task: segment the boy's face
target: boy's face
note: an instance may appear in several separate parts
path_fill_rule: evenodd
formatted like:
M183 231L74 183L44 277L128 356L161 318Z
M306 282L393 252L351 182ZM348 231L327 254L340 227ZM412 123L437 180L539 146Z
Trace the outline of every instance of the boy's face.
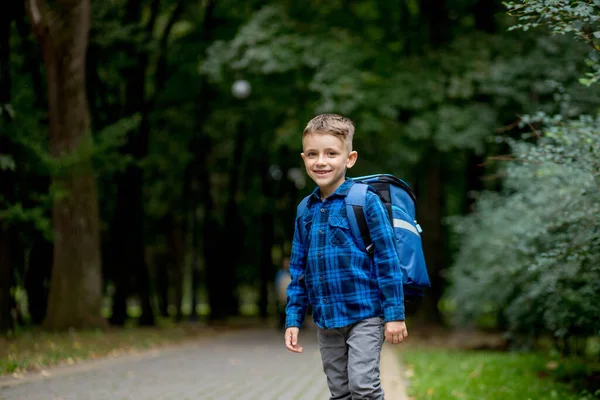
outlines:
M315 182L320 187L322 199L332 194L345 180L346 169L352 167L355 163L358 156L356 151L349 152L347 147L341 138L331 134L315 132L305 135L303 139L303 152L301 155L304 162L307 173Z

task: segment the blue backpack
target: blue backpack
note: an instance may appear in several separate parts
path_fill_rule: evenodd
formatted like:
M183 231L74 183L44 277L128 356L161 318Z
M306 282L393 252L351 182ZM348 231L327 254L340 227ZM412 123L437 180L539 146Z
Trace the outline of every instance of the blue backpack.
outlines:
M409 185L395 176L387 174L374 175L352 178L355 182L350 189L346 199L346 212L351 230L357 245L369 254L373 254L373 247L364 211L367 190L369 186L377 193L388 211L389 221L392 225L396 238L396 247L403 275L403 284L405 297L423 297L424 289L431 286L428 274L422 247L421 234L422 230L416 220L415 204L416 198ZM308 211L307 204L309 195L298 206L297 215L299 219ZM304 242L308 238L303 238Z

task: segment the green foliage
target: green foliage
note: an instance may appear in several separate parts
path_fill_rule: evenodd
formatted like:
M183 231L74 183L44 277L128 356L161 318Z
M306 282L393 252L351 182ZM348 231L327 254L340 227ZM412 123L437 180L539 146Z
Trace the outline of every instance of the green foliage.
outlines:
M600 313L600 177L600 141L597 132L600 127L600 118L582 117L578 120L551 126L537 141L535 145L521 142L512 143L515 161L506 166L505 190L501 193L484 193L477 202L477 212L455 222L455 228L463 237L461 249L451 273L454 285L450 295L460 307L456 311L464 319L478 318L488 313L501 313L513 332L533 334L549 332L558 338L595 335L600 329L600 323L597 318Z
M117 172L124 170L128 163L132 161L130 156L121 154L119 150L127 141L128 135L139 127L140 121L140 116L136 114L130 117L123 118L112 124L105 127L95 135L94 143L91 149L91 154L94 160L95 170L97 174L108 177Z
M517 17L518 21L511 29L521 29L525 31L542 26L548 27L553 34L572 35L592 47L593 51L588 60L593 72L588 73L586 78L582 78L581 82L588 86L600 80L600 69L598 65L600 46L600 1L596 0L525 0L520 3L510 2L504 3L508 9L510 14Z
M461 236L461 248L450 274L453 284L448 297L458 306L455 315L462 322L484 319L491 316L503 327L515 334L526 334L530 339L549 332L563 352L582 351L572 347L571 338L585 338L600 334L600 183L600 116L583 114L581 108L569 106L571 98L558 95L555 100L563 103L559 109L571 111L555 115L542 112L521 118L521 128L528 126L534 130L518 141L508 140L513 154L504 169L504 187L501 193L482 193L477 202L477 212L469 216L454 219L453 226ZM578 37L584 37L584 27L576 22L581 21L588 26L597 23L597 17L590 14L598 2L528 1L521 5L508 4L513 13L518 10L524 23L517 26L525 29L544 23L557 33L568 33L579 29Z
M278 128L280 143L299 148L302 123L315 114L322 112L338 112L351 116L357 123L356 148L361 151L360 169L365 161L366 167L398 171L415 165L421 159L421 150L432 143L440 152L451 153L473 150L483 154L487 139L508 118L514 118L514 108L532 107L526 111L533 112L536 105L543 104L547 112L559 111L551 100L558 94L566 98L576 97L577 102L570 101L571 107L585 107L586 101L595 102L590 97L578 96L577 78L582 51L581 47L568 45L565 40L507 37L474 33L458 37L440 50L407 56L401 48L389 50L386 43L377 44L368 38L369 28L381 23L385 16L370 11L350 18L359 19L360 23L348 29L336 20L328 25L296 20L293 12L280 6L266 6L256 13L231 41L217 41L208 50L208 57L200 66L200 71L227 90L236 76L252 77L252 84L266 82L252 96L276 97L282 100L263 111L284 114ZM305 99L302 113L285 110L298 97ZM314 12L317 22L327 11L316 7ZM347 11L337 9L338 18ZM275 87L267 83L283 82Z
M13 171L14 171L16 167L15 164L13 157L9 155L5 154L0 154L0 171L6 170Z
M5 224L14 224L18 226L30 226L42 234L46 239L51 240L52 236L52 231L51 222L47 215L48 205L43 203L39 206L25 207L20 203L6 204L3 209L0 209L0 220ZM0 196L0 205L4 203L4 199Z
M550 28L553 33L562 34L572 33L583 40L591 44L596 44L595 40L600 38L600 27L597 25L600 20L600 1L596 0L525 0L519 3L509 2L504 3L509 10L509 14L518 17L519 23L514 25L509 29L521 29L526 30L540 26L546 26Z
M183 138L176 140L169 134L170 130L185 132L191 130L190 123L185 118L177 119L177 115L182 115L180 110L167 110L162 112L163 117L172 119L168 129L155 128L150 153L141 163L145 173L146 184L144 189L146 200L145 208L149 217L159 220L169 213L184 198L183 187L181 177L185 176L186 168L193 157L189 150L189 142Z

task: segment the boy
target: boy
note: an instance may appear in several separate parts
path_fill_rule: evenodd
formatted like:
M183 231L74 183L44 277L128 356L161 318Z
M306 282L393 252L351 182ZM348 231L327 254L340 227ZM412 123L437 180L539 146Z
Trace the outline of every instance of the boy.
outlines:
M373 191L367 191L365 214L374 248L372 257L356 245L349 227L344 200L353 181L345 177L346 171L356 163L358 155L352 148L354 125L350 119L334 114L323 114L311 119L303 133L303 151L301 155L308 175L315 181L317 187L310 196L307 205L308 211L296 221L290 264L291 281L287 290L285 345L288 350L299 353L303 351L298 341L299 329L303 323L308 303L313 307L313 318L318 327L317 334L322 361L332 399L384 399L379 376L380 352L384 339L392 343L401 343L408 334L404 320L402 276L394 244L394 235L384 205Z

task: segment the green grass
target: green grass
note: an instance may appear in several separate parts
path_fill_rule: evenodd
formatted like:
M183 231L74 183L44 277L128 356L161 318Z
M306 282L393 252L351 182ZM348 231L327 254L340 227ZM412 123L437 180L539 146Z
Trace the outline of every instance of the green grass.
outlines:
M166 345L180 343L186 340L213 335L214 331L199 329L183 326L167 326L158 328L149 328L127 327L129 328L91 331L77 331L54 333L37 330L24 331L9 339L0 338L0 375L23 372L29 370L38 370L58 364L71 364L84 360L115 356L136 351L141 351Z
M513 353L454 350L439 348L407 347L401 349L399 354L407 375L409 396L417 400L444 400L448 399L473 400L544 400L549 399L572 400L594 399L591 394L577 394L566 384L558 382L553 378L555 372L564 368L559 361L537 354L523 354Z

